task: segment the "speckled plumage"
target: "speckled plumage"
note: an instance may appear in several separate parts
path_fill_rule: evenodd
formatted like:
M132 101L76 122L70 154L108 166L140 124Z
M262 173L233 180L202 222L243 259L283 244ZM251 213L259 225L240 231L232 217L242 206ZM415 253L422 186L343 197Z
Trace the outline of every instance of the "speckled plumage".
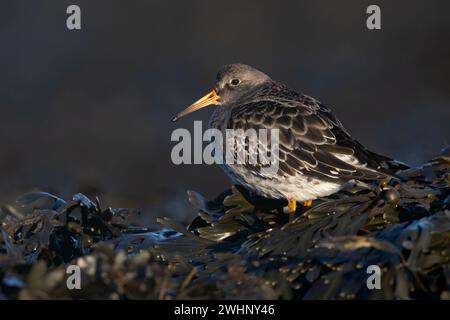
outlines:
M279 129L279 171L269 176L262 174L259 165L241 164L225 164L221 166L234 183L242 185L259 195L270 198L283 199L294 198L298 201L314 199L337 192L348 180L378 180L386 178L390 173L387 163L393 160L371 152L350 136L341 123L328 108L314 98L298 93L284 85L271 79L266 75L252 67L240 64L226 65L217 75L216 90L224 100L211 116L209 126L223 131L227 129ZM228 81L234 78L241 78L241 89L231 88Z

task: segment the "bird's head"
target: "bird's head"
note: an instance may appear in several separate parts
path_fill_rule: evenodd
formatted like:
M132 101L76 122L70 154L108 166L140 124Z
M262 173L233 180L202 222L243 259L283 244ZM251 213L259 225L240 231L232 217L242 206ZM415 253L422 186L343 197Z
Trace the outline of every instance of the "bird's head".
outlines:
M250 66L243 64L230 64L221 68L217 75L214 89L210 92L192 104L172 119L173 122L195 111L210 105L217 105L223 107L231 105L244 95L250 91L271 80L270 77L258 70Z

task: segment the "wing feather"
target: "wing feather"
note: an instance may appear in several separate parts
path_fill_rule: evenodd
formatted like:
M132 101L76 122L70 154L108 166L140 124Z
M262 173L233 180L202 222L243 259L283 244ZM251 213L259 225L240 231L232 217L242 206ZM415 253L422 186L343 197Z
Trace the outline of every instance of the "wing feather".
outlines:
M351 137L330 110L314 99L305 95L299 95L295 100L289 99L261 99L256 102L252 102L233 108L227 127L233 129L247 129L252 128L256 130L266 128L279 129L280 146L279 153L279 175L292 176L299 174L309 175L329 180L350 179L366 180L383 179L387 174L379 171L380 165L374 160L370 158L370 153L361 144ZM257 169L261 167L252 165L252 173L258 174Z

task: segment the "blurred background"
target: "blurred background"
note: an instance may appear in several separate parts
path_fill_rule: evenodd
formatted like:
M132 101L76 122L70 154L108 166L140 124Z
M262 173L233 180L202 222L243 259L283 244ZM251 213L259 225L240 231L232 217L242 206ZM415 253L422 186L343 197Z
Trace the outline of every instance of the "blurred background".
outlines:
M1 0L0 9L0 204L12 203L18 195L31 190L46 190L67 199L77 192L99 196L109 206L141 208L148 222L153 224L156 216L170 216L185 222L195 211L186 201L185 191L193 188L211 199L230 185L219 167L203 165L172 165L170 158L172 130L181 127L192 129L194 120L206 120L212 110L205 109L174 124L170 122L171 117L212 88L217 70L224 64L240 62L252 65L296 89L317 98L334 110L351 134L372 150L415 165L427 160L450 142L450 1L444 1L262 1L133 1L105 0L47 1ZM82 31L69 31L66 27L66 7L71 4L80 5L82 13ZM381 7L382 31L371 31L366 28L366 7L374 3Z

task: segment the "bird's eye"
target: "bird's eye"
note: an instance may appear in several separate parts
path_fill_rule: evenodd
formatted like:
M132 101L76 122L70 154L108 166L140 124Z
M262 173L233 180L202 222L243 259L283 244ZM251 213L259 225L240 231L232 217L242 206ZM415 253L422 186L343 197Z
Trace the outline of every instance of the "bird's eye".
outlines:
M240 84L241 81L238 79L232 79L230 82L230 83L232 86L236 86Z

